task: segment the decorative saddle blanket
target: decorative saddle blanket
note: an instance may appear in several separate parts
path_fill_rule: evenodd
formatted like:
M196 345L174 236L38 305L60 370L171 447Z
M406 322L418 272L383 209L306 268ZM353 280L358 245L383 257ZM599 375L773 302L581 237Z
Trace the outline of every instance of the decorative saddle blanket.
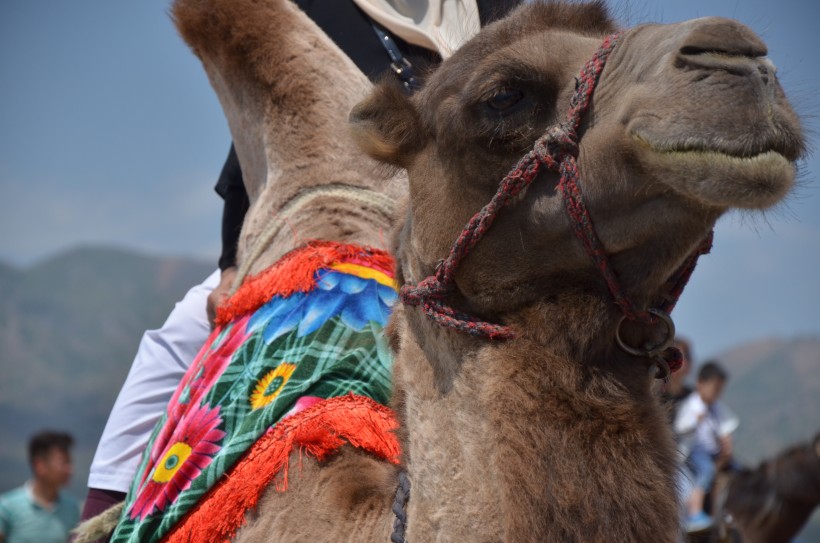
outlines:
M127 497L125 508L111 542L198 541L225 541L242 525L246 511L254 506L269 483L286 489L288 458L294 447L322 460L348 442L396 464L400 449L391 431L397 426L391 411L384 406L391 393L391 354L382 333L396 296L392 258L384 252L355 245L315 242L290 253L266 271L246 281L219 312L216 327L185 375L155 429Z

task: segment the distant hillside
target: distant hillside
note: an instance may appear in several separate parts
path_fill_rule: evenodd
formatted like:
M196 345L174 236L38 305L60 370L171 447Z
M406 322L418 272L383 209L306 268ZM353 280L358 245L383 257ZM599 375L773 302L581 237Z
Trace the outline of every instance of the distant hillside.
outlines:
M74 488L79 495L85 485L90 459L111 407L128 370L137 345L145 329L160 326L174 304L193 285L200 282L214 269L214 265L182 259L149 257L115 249L85 248L64 253L28 269L20 270L0 263L0 436L0 492L25 480L28 471L24 454L26 440L33 431L45 427L67 429L78 439Z
M755 463L778 452L785 445L810 439L820 431L820 337L805 337L788 340L769 339L747 344L731 350L718 358L726 366L731 374L725 393L725 401L741 417L741 424L736 433L735 440L736 451L745 462Z

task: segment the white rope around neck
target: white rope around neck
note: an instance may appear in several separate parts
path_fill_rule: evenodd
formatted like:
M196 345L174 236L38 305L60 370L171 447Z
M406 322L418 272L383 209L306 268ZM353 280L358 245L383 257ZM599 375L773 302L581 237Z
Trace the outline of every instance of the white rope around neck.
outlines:
M328 184L305 189L290 200L276 213L267 222L264 229L257 238L248 254L242 261L233 284L231 295L242 284L251 267L264 253L291 217L301 212L317 199L330 197L356 203L389 218L394 215L396 207L395 202L387 196L369 189L339 184Z

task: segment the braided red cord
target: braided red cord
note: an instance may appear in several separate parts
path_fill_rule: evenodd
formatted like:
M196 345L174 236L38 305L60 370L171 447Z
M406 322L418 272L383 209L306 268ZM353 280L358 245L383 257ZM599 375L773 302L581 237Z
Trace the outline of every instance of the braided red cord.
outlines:
M692 254L690 254L678 270L666 283L668 293L664 300L658 307L667 314L671 313L680 297L694 270L700 256L707 254L711 251L714 235L714 230L712 229L707 236L695 250Z
M574 164L578 150L576 130L582 113L586 109L605 60L617 41L618 33L607 37L593 58L582 69L579 76L576 91L571 100L571 106L565 122L549 129L501 182L498 190L490 202L470 219L453 246L448 256L437 268L435 274L415 285L404 285L401 290L401 299L406 305L420 306L425 315L438 324L476 336L491 339L509 339L515 336L509 327L485 322L456 311L445 304L443 299L455 289L455 273L458 265L490 228L499 212L510 200L526 189L537 175L542 165L554 171L561 170L562 178L567 175L561 165L571 162L573 167L566 169L577 176L577 169Z
M455 274L458 266L491 227L499 212L513 198L525 191L543 167L561 174L557 190L561 191L566 210L573 223L574 231L601 271L616 303L628 319L652 323L654 319L647 311L636 307L623 291L611 266L605 250L596 233L578 183L580 177L576 161L578 154L577 131L582 114L586 111L601 72L620 35L616 33L607 37L594 55L581 69L565 122L550 127L535 143L533 147L502 180L492 200L470 219L454 244L447 258L440 263L434 275L428 277L416 285L403 285L400 295L405 305L420 306L423 313L437 324L479 337L499 340L510 339L516 336L509 327L483 321L449 307L444 300L455 288ZM661 308L671 310L694 269L698 257L711 247L711 233L700 249L690 256L669 281L670 294ZM680 366L680 356L670 352L668 358L673 371Z

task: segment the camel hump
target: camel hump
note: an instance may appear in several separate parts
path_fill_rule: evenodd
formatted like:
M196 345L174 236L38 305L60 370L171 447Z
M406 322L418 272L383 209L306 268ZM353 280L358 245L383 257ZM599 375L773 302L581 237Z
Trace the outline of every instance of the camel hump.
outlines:
M260 65L259 59L267 59L269 65L282 54L282 48L276 48L270 37L281 34L295 18L296 8L289 2L262 2L250 0L178 0L173 3L171 14L174 22L182 37L200 58L219 56L227 58L233 57L235 65ZM272 68L269 75L274 75Z

